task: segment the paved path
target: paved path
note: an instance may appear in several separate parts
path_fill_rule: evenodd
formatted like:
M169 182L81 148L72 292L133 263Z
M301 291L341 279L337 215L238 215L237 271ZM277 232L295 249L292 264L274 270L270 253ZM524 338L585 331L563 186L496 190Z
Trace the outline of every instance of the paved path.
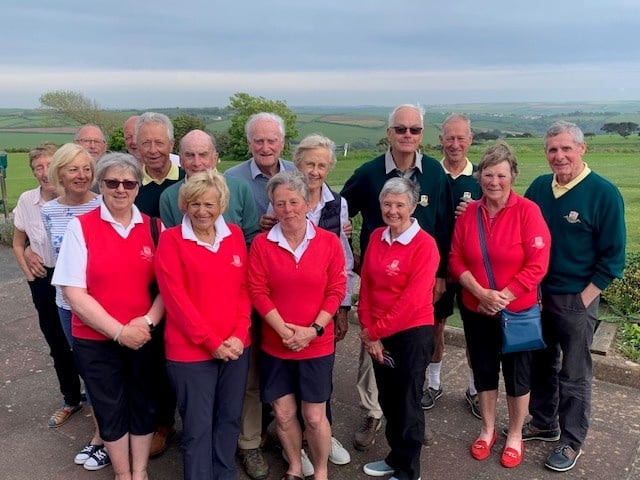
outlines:
M46 427L47 418L60 402L51 361L37 323L26 285L14 264L10 249L0 246L0 478L10 480L46 480L50 479L99 480L114 478L111 468L96 472L89 472L73 464L72 459L76 452L91 436L92 423L85 409L57 430ZM594 380L594 401L591 428L577 467L562 475L543 468L544 458L553 444L538 442L527 442L524 463L516 469L508 470L499 465L499 454L505 440L500 438L491 457L482 463L470 458L469 446L478 434L480 423L468 410L463 394L466 387L467 371L464 350L450 343L447 348L443 372L444 395L426 417L436 436L435 444L424 448L422 456L422 480L431 479L541 479L640 480L640 383L632 387ZM363 463L385 457L387 447L382 433L371 451L362 453L351 449L351 438L360 421L355 385L358 345L356 326L352 325L346 339L339 344L335 363L334 434L351 451L352 463L342 467L330 466L330 479L335 480L351 480L369 478L361 472ZM150 463L150 478L154 480L182 479L180 448L175 442L164 455ZM276 447L266 450L272 469L270 479L281 479L285 466ZM504 424L506 417L505 400L502 396L499 400L499 421Z

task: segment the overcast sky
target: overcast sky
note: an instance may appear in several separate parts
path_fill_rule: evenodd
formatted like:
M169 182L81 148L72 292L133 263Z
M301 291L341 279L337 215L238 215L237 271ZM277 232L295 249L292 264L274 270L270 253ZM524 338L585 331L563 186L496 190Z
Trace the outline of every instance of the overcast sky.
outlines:
M284 100L290 105L392 105L409 102L428 104L482 102L640 100L639 0L450 0L385 0L154 0L93 0L1 0L0 107L38 107L41 93L59 89L79 91L108 108L198 107L227 105L229 97L239 91Z

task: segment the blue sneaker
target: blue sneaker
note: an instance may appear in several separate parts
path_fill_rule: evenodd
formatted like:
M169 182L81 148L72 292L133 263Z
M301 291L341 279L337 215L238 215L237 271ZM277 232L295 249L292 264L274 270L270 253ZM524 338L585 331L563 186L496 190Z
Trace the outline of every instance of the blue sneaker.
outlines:
M93 471L99 470L104 468L110 465L111 461L107 452L105 448L103 447L95 451L86 461L83 465L86 470Z
M364 465L363 468L364 473L370 476L379 477L392 474L394 473L394 469L383 460L371 462Z

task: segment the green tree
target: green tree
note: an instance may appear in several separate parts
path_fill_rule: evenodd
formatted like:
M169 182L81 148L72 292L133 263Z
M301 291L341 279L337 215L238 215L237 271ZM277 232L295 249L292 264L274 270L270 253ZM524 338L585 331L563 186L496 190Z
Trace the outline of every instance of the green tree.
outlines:
M624 122L616 123L610 122L612 123L606 123L602 126L601 130L607 133L616 133L620 135L625 138L631 134L638 130L639 125L633 122Z
M97 101L90 99L81 93L68 90L57 90L43 93L39 100L43 108L48 109L65 118L78 123L79 125L92 124L99 126L105 134L110 135L117 126L122 122L119 114L115 112L107 111L101 108Z
M251 115L262 112L270 112L278 115L284 120L286 132L284 154L288 155L290 151L289 143L292 139L297 138L299 134L296 127L297 118L295 114L287 107L286 102L278 100L269 100L263 97L254 97L246 93L237 92L231 97L228 109L231 113L231 125L228 131L230 138L228 157L233 160L245 160L249 155L245 131L244 130L245 124Z
M115 127L109 136L108 150L114 152L126 152L126 148L124 139L123 126Z
M189 131L197 129L205 131L206 127L204 121L199 117L189 114L183 113L175 117L172 121L174 128L174 136L175 140L174 149L174 153L178 153L179 147L179 143L183 136L186 135Z
M219 131L214 133L214 137L217 151L221 157L225 156L229 153L230 149L231 142L231 138L228 132L224 131Z

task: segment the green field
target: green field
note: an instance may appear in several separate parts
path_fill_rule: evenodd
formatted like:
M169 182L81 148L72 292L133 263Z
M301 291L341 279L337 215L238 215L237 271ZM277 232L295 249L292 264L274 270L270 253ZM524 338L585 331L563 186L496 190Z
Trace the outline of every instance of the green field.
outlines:
M621 190L625 202L627 229L628 252L640 252L640 167L640 140L637 136L625 140L615 136L599 136L588 140L590 147L585 159L594 170L608 178ZM521 194L535 177L549 171L546 161L542 152L542 138L529 138L527 139L511 139L509 143L513 146L517 155L520 171L520 175L514 188ZM36 181L31 174L28 164L27 155L22 153L11 153L8 157L7 184L9 208L13 208L21 191L36 187ZM350 152L346 158L339 154L337 164L329 177L329 184L339 190L358 165L378 154L373 151ZM486 146L472 146L468 156L476 163ZM230 162L223 162L219 167L223 171L235 164ZM427 152L436 158L440 158L440 152ZM624 150L621 152L611 153L616 150Z

